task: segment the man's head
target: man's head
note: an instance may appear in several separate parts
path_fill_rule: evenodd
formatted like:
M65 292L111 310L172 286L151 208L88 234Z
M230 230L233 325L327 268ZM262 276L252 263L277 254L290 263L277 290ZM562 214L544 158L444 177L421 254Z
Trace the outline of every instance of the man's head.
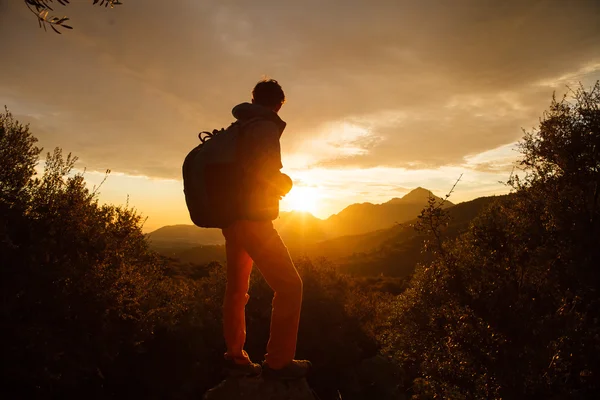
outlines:
M257 83L252 92L252 103L255 104L261 105L273 110L274 112L278 112L285 101L285 95L282 88L276 80L272 79L264 80Z

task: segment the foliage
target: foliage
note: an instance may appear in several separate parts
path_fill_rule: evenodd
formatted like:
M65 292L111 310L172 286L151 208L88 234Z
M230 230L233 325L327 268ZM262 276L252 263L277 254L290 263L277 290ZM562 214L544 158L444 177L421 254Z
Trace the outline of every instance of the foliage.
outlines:
M335 266L325 260L312 261L306 258L297 260L296 265L303 280L304 294L298 339L297 356L311 360L315 368L308 383L322 396L328 398L339 390L343 393L352 391L352 383L347 378L362 361L376 355L379 347L375 338L380 323L386 313L387 295L369 291L356 286L351 278L339 272ZM246 310L246 318L249 332L247 350L254 359L262 359L269 332L269 321L271 309L272 291L259 273L254 270L251 281L250 298Z
M39 25L46 30L48 25L55 33L62 34L57 28L74 29L65 23L70 20L67 16L59 17L49 15L53 10L54 0L24 0L25 3L29 10L36 15ZM93 5L98 5L106 7L114 8L114 6L122 4L119 0L92 0ZM70 4L70 0L56 0L56 3L62 6L66 6Z
M37 177L36 168L41 151L28 127L20 124L7 112L0 115L0 161L5 168L0 169L0 287L4 296L0 311L0 322L5 338L3 342L2 392L20 397L167 398L196 398L220 381L224 347L221 325L221 312L226 280L225 270L218 262L202 266L186 264L162 257L150 250L141 229L143 219L130 208L99 204L96 191L87 190L83 175L72 171L77 159L69 154L65 158L59 149L46 155L43 175ZM304 301L297 355L314 360L315 370L311 383L325 399L340 391L352 399L372 390L368 381L361 387L354 378L363 361L377 354L376 334L390 303L390 295L365 290L324 260L315 264L306 259L297 262L304 284ZM252 277L249 303L247 307L248 335L247 349L255 360L262 360L268 338L272 291L256 271Z
M35 169L40 152L27 126L21 125L7 112L0 115L0 160L3 166L0 176L0 285L4 297L0 310L3 334L3 384L23 394L68 394L70 390L103 387L106 374L124 351L143 351L145 341L152 337L155 327L174 323L186 309L185 287L165 278L160 260L148 247L141 230L141 217L128 208L99 204L95 194L87 189L82 175L71 172L76 158L62 155L59 149L47 155L43 175L35 178Z
M389 277L395 277L408 280L414 274L416 265L428 263L432 261L438 242L425 226L419 231L414 227L425 221L418 219L404 224L400 224L387 231L382 231L378 233L386 234L386 238L376 242L368 251L357 253L344 259L333 259L339 264L338 268L343 272L356 277L382 276ZM446 240L457 237L466 231L473 219L483 211L491 203L497 200L500 196L491 196L478 198L474 200L457 204L438 214L436 218L443 217L446 221L439 233L440 240ZM347 247L352 245L356 242L347 242ZM423 245L425 240L425 249Z
M431 201L420 217L421 234L430 233L433 261L418 266L410 282L382 277L354 279L324 260L298 259L297 265L304 282L304 297L297 356L313 360L315 370L310 382L323 398L375 398L395 398L399 392L392 386L403 385L416 399L527 398L590 398L598 395L600 335L598 288L600 284L600 240L598 188L600 184L600 83L590 90L578 89L568 98L552 102L537 131L526 133L522 143L524 177L511 176L512 193L491 203L489 199L468 207L455 206L447 212ZM218 262L203 266L166 259L151 251L141 229L143 219L130 208L99 204L96 191L87 190L83 175L72 171L77 158L62 155L59 149L46 156L43 175L35 175L41 151L28 127L20 124L7 112L0 114L0 250L1 325L5 338L3 344L2 389L25 397L196 398L220 380L224 346L221 329L221 309L226 281L224 268ZM272 291L258 273L253 272L247 309L248 351L256 361L261 360L268 337ZM374 370L398 380L386 390L376 389ZM391 369L386 357L375 357L381 347L399 366ZM459 236L472 216L487 205L487 209Z
M425 250L432 250L435 254L436 250L443 253L442 238L442 232L450 225L450 218L448 213L444 208L444 206L462 177L462 173L450 190L440 202L431 193L429 193L427 206L422 210L421 214L417 217L417 221L414 226L416 232L421 233L425 233L436 241L433 247L432 247L428 239L425 243Z
M14 208L22 206L27 199L28 191L31 186L31 178L35 173L34 169L37 163L37 159L41 151L35 144L37 139L33 137L26 127L18 123L9 112L6 108L4 113L0 113L0 164L7 167L0 169L0 206L3 210L6 208Z
M514 176L509 180L515 192L493 205L474 222L468 232L455 241L442 243L435 261L418 269L408 290L397 299L389 328L383 336L389 349L408 371L406 385L411 385L415 398L550 398L590 398L598 395L597 377L600 373L600 361L596 355L600 347L599 300L598 289L600 282L600 240L598 190L600 183L600 83L589 90L580 88L572 93L572 99L553 100L536 131L525 134L521 144L525 177ZM435 211L430 207L425 214Z

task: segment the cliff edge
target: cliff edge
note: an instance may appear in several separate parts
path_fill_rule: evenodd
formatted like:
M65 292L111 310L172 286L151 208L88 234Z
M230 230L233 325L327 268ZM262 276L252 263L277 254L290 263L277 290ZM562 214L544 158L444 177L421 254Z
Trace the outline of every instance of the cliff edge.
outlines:
M305 379L289 381L282 381L266 379L261 377L255 378L234 378L230 377L221 382L220 384L206 392L204 396L204 400L304 400L315 400L317 399L312 390Z

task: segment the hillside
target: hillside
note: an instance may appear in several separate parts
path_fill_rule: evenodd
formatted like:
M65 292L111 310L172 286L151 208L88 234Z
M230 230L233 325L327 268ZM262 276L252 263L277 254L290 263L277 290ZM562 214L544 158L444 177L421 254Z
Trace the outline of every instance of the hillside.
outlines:
M397 277L406 277L412 274L417 263L428 261L427 255L422 252L423 238L412 228L417 219L413 217L410 221L388 228L362 234L348 235L309 243L301 240L286 241L292 257L308 256L312 258L324 257L333 261L344 271L354 275L363 276L383 275ZM452 206L447 210L451 219L446 234L450 237L454 237L466 230L472 220L487 206L492 202L506 196L493 196L480 198ZM191 248L185 248L173 249L163 254L187 263L202 264L212 261L225 262L225 249L223 245L202 245ZM316 229L310 222L307 229ZM296 221L297 227L302 221ZM295 217L302 216L295 213ZM289 223L294 221L288 218ZM293 234L298 235L297 230ZM304 221L314 221L309 219Z
M400 277L406 277L412 274L417 263L424 263L430 259L428 254L422 251L424 238L414 230L413 225L416 219L389 229L358 236L342 237L320 243L313 254L334 259L343 271L356 275L364 276L381 275ZM492 196L479 198L474 200L458 204L448 209L450 220L449 226L445 232L446 237L453 238L466 230L475 217L493 202L507 196Z
M443 200L436 196L430 191L424 188L418 187L401 198L394 198L387 202L382 204L374 204L370 203L354 204L347 207L339 213L331 216L325 222L326 230L330 233L331 237L360 234L387 228L413 219L419 214L426 204L430 195L440 202ZM444 208L450 207L454 204L448 201L444 204Z
M148 238L153 248L160 252L177 251L199 246L205 246L224 245L225 241L220 229L206 228L200 228L194 225L182 225L176 225L166 226L159 229L148 234ZM298 243L315 242L324 240L330 237L326 232L323 224L323 220L317 218L309 213L292 211L294 212L281 212L279 218L273 222L280 235L286 242L293 243Z
M171 247L177 248L184 247L196 246L200 244L207 245L215 245L224 244L223 236L220 229L199 228L193 225L188 225L180 224L162 227L148 234L149 240L154 248Z
M340 212L324 220L317 218L310 213L302 212L281 212L279 218L274 221L274 225L283 239L289 247L299 249L306 249L312 244L337 237L361 234L388 228L415 218L427 203L428 197L432 193L428 190L418 187L401 198L394 198L387 202L382 204L363 203L350 205ZM174 225L163 227L147 235L152 247L161 252L174 252L199 246L224 245L224 239L219 229L213 229L199 228L193 225ZM446 202L444 207L451 207L452 203ZM439 197L434 196L437 200L442 201Z

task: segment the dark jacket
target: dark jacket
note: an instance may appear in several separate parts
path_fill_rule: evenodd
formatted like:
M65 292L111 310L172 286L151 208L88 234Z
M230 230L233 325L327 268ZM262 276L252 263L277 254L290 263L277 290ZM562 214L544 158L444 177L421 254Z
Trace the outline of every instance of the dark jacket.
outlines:
M280 138L286 126L285 122L274 112L266 107L249 103L242 103L233 108L232 114L240 123L248 122L243 126L239 158L242 164L243 176L242 185L239 202L240 206L239 219L260 220L275 220L279 214L279 199L292 189L292 181L288 176L280 172L282 166L280 144Z

